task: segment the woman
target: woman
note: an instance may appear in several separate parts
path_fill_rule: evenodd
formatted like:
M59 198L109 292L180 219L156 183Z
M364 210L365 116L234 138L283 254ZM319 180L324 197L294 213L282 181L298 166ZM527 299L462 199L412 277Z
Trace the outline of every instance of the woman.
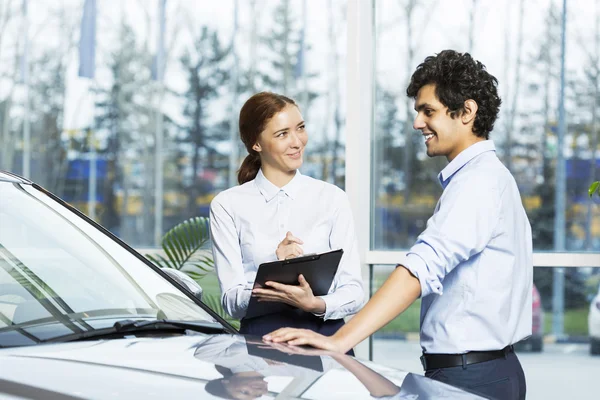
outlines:
M346 194L334 185L302 175L298 170L302 166L304 151L308 139L303 118L296 103L289 97L262 91L247 100L240 112L239 126L241 138L249 154L243 162L238 174L239 185L217 195L211 203L210 222L214 260L221 288L223 308L233 317L241 319L241 333L262 335L280 327L289 326L308 329L330 336L342 326L344 317L356 313L363 304L364 296L361 280L359 259L356 247L352 215ZM315 297L303 276L299 275L299 285L284 285L268 281L269 288L252 289L259 264L309 254L341 249L345 250L328 295ZM257 296L259 301L283 302L296 308L292 311L248 319L244 318L251 296Z

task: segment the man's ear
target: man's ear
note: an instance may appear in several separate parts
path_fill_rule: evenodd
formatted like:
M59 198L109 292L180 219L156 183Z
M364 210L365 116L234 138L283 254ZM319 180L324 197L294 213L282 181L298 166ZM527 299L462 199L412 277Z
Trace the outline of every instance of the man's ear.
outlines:
M262 150L262 149L259 143L257 142L253 145L252 149L256 151L257 152L261 152Z
M461 119L462 123L466 125L474 121L476 114L478 110L478 106L476 102L471 99L469 99L464 102L464 111L461 115Z

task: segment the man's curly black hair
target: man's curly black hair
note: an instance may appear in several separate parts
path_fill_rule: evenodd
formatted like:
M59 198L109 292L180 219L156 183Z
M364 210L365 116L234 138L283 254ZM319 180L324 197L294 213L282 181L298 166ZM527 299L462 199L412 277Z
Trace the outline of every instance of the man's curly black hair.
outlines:
M419 90L427 84L434 84L436 96L443 105L447 107L452 118L461 115L464 110L464 101L471 99L477 103L478 107L473 127L473 132L476 136L488 139L498 115L501 102L497 92L497 79L488 72L482 63L473 59L469 53L460 53L453 50L445 50L436 55L427 57L424 62L419 65L413 74L407 90L407 95L412 98L416 98Z

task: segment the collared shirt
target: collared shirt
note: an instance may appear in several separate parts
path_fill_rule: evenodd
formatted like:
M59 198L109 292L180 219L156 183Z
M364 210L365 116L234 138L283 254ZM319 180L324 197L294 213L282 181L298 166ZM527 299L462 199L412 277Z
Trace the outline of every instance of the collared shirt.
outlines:
M444 190L433 215L427 223L427 227L407 254L406 268L419 279L421 287L421 345L424 352L451 354L480 350L498 350L532 335L532 281L533 269L531 228L514 178L497 157L493 142L488 140L474 144L463 151L442 170L438 177Z
M331 184L297 173L286 186L279 188L265 178L261 170L254 180L221 192L212 200L210 210L210 226L215 264L222 293L222 304L227 313L236 318L241 318L245 315L257 270L260 264L277 260L276 249L288 231L305 243L301 246L305 254L325 252L340 249L344 251L338 270L328 294L320 297L325 301L326 309L324 319L338 319L356 313L364 303L364 292L361 278L359 257L355 238L353 220L348 198L344 191Z

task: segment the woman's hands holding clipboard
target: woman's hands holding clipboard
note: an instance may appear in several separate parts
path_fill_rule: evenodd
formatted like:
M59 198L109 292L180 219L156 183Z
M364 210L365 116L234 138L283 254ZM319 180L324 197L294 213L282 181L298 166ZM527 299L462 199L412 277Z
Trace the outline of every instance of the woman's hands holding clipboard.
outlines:
M298 275L298 281L299 285L288 285L270 281L264 283L269 288L255 288L252 292L252 297L257 297L259 302L281 302L311 313L320 314L325 312L325 302L321 298L314 296L313 291L303 275ZM282 260L298 257L304 255L303 250L300 246L304 242L300 239L295 237L291 232L287 232L286 236L277 247L276 251L277 259Z
M320 314L325 312L325 302L321 298L314 296L313 291L303 275L299 275L298 278L299 285L287 285L271 281L264 282L270 288L255 288L252 292L252 297L258 297L259 302L267 301L268 302L282 302L311 313Z

